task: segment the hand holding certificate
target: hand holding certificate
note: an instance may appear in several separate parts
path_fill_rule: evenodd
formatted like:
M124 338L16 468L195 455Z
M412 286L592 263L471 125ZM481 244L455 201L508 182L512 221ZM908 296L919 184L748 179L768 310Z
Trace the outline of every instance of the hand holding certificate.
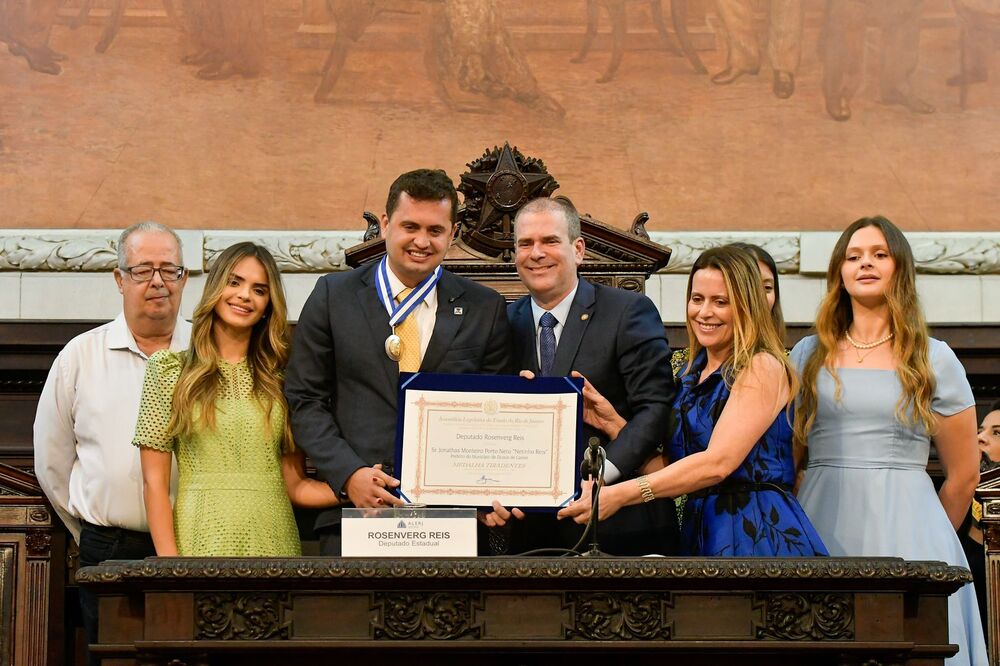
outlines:
M436 505L487 507L495 500L506 506L556 509L570 501L579 486L579 467L583 380L559 377L529 380L517 377L417 374L403 377L400 388L396 470L400 483L400 497L409 502Z

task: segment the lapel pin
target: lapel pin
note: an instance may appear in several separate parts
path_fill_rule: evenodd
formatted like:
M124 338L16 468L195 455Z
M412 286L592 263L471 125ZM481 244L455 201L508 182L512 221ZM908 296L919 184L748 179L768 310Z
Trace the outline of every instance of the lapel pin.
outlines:
M463 315L464 312L464 308L460 306L453 308L453 314L456 315Z
M590 315L586 313L585 313L580 316L581 321L585 321L589 319Z

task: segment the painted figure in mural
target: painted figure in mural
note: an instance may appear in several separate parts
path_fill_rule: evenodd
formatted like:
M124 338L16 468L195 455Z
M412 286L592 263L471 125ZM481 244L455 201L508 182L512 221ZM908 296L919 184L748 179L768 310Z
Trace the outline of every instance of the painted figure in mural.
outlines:
M504 25L502 13L496 0L445 0L442 8L444 21L434 22L439 46L437 53L439 71L448 78L455 80L463 91L481 94L491 98L508 98L541 111L562 116L566 111L555 99L541 90L523 53L515 47L512 37Z
M127 0L113 0L99 40L95 48L96 53L104 53L108 49L120 30ZM78 14L72 22L70 27L75 30L85 23L92 7L94 0L83 0ZM163 6L167 16L173 25L179 25L173 0L163 0Z
M602 83L610 82L619 68L625 49L627 26L626 8L627 0L587 0L587 26L585 36L579 52L570 62L583 63L597 34L599 9L603 7L607 12L612 25L612 56L607 68L597 82ZM675 53L682 52L698 74L703 74L706 70L691 42L687 29L687 0L674 0L670 3L672 23L680 50L676 48L671 40L664 21L661 0L649 0L653 22L662 40L668 49Z
M347 54L353 44L357 42L380 14L387 12L412 14L421 12L420 4L411 0L327 0L327 10L336 28L334 41L322 67L320 83L314 93L314 101L318 103L327 101L343 69Z
M494 98L508 98L543 111L563 116L564 110L559 103L541 90L523 54L515 48L495 0L328 0L328 9L337 27L335 40L323 66L321 81L314 94L315 102L327 101L342 71L348 51L381 13L421 13L424 29L424 62L429 79L440 99L454 111L475 111L480 109L455 100L446 86L446 81L456 81L461 90Z
M31 69L42 73L56 75L62 71L59 62L65 59L65 55L53 50L48 44L51 31L61 0L2 0L0 4L0 40L5 41L11 54L24 57Z
M185 26L188 44L182 63L202 66L196 73L199 78L213 80L224 79L239 75L250 78L259 74L263 66L265 39L264 12L264 0L242 0L238 2L223 0L185 0Z
M965 106L968 84L984 82L988 79L988 70L993 48L993 33L1000 31L1000 0L953 0L953 5L956 12L961 32L960 39L960 72L947 80L948 86L961 86L961 105Z
M823 89L827 112L836 121L847 121L851 116L850 101L861 85L864 69L865 33L869 20L879 26L882 32L882 48L880 68L880 93L883 104L900 104L914 113L927 114L934 112L934 107L918 97L912 88L910 78L917 67L920 31L919 20L924 0L830 0L823 39L822 53L824 64Z
M773 93L782 100L790 97L794 91L794 76L800 61L803 26L803 13L802 0L771 0L768 26L767 55L773 70ZM731 83L745 74L756 74L760 68L761 50L753 24L754 0L716 0L716 10L722 22L722 35L728 50L726 67L712 77L712 82L722 85Z

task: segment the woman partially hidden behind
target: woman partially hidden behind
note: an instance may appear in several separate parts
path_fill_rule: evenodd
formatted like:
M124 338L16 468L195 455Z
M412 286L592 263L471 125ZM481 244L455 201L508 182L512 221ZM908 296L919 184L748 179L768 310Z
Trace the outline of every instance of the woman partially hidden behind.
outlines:
M955 530L967 513L978 476L974 398L962 366L948 345L928 337L915 286L915 266L910 246L898 228L882 216L857 220L839 237L827 272L827 292L819 308L815 335L805 338L792 350L792 360L801 371L802 389L795 420L796 446L808 446L808 465L798 498L832 555L876 557L893 556L913 560L940 560L967 568L967 562ZM950 664L986 665L987 657L973 586L969 583L950 597L948 610L950 642L960 645L960 653L946 661ZM937 494L926 472L930 443L933 438L947 477Z

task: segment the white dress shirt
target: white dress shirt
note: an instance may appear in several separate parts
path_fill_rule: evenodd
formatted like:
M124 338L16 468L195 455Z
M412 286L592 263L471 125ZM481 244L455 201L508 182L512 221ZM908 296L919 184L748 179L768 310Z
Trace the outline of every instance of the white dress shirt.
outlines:
M423 301L408 317L416 317L420 339L420 358L423 359L433 332L436 321L437 297L437 289L436 284ZM387 265L387 275L392 296L394 301L407 286L396 276L391 267Z
M558 323L553 329L555 337L557 351L560 339L579 285L579 280L572 291L558 304L549 311L555 317ZM536 336L535 335L536 356L539 368L541 367L540 344L540 319L546 311L537 304L532 297L531 303L532 315L534 320ZM608 484L614 483L621 479L621 471L609 460L605 460L604 481Z
M35 473L42 489L78 543L82 520L96 525L149 531L144 505L139 449L131 444L134 435L147 359L140 350L121 313L115 320L75 337L62 350L51 367L39 401L34 424ZM169 349L177 352L188 348L192 324L178 318ZM173 467L171 497L176 487L177 470Z

